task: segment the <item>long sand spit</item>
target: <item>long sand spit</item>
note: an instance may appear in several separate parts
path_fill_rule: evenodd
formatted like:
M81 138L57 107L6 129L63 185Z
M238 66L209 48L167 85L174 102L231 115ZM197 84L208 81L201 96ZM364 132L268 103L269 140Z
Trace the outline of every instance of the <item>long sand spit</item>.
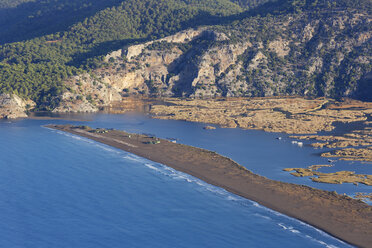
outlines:
M332 192L316 189L306 186L287 183L271 180L255 174L228 158L211 151L181 144L176 144L169 141L137 134L130 134L122 131L112 130L105 132L92 132L86 128L67 125L48 125L47 127L67 132L94 140L168 166L201 179L208 183L225 189L233 193L254 201L262 205L289 216L296 218L324 231L348 243L361 247L372 247L372 207L361 201Z

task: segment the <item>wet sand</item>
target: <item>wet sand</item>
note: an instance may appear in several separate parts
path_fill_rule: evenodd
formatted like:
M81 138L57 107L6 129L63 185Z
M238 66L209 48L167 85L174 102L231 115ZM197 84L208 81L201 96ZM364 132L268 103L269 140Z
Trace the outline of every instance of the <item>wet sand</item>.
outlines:
M358 200L332 192L311 188L306 186L287 183L271 180L255 174L228 158L207 150L175 143L165 140L143 135L131 134L122 131L112 130L105 133L91 132L92 130L82 127L76 127L68 125L48 125L47 127L67 132L94 140L126 151L173 168L196 177L208 183L225 189L233 193L257 202L262 205L305 222L351 244L361 247L370 247L372 243L372 207ZM159 140L160 144L150 144L155 142Z

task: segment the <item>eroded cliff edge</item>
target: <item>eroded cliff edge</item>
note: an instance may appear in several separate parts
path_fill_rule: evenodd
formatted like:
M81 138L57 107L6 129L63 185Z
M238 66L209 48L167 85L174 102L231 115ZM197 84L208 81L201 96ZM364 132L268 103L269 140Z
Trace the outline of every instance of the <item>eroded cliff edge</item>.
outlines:
M26 111L31 108L35 106L35 103L30 100L26 101L14 94L13 95L7 94L0 94L0 119L4 118L9 119L13 119L18 118L27 117Z

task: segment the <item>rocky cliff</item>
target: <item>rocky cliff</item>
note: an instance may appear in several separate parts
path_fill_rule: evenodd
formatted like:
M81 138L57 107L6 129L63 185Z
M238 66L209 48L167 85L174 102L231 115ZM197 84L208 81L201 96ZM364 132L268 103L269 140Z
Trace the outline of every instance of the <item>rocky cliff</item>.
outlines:
M368 75L371 71L372 49L370 48L372 31L371 24L372 16L368 11L351 9L335 9L331 11L310 11L294 14L279 14L275 16L257 16L243 19L225 25L204 27L187 30L165 38L124 48L109 54L105 57L105 66L90 73L74 77L65 82L68 89L61 98L61 105L55 111L94 111L100 106L108 105L124 96L133 95L170 96L200 98L224 96L230 97L245 96L263 96L290 95L340 97L355 97L361 94L370 98L372 94L365 94L365 89L369 90L371 82Z
M35 103L31 101L25 101L16 95L4 94L0 94L0 119L4 118L11 119L18 118L27 117L26 111L36 105L35 104Z

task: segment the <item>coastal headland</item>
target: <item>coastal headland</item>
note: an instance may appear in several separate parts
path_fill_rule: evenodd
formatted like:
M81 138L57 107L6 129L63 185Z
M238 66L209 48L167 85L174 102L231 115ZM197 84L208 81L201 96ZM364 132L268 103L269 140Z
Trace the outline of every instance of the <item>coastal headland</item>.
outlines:
M351 244L361 247L369 247L372 242L372 207L363 202L344 195L312 188L305 186L275 181L255 174L228 158L211 151L181 144L151 136L127 133L122 131L102 129L92 129L86 126L56 125L48 125L47 127L88 138L126 151L173 168L196 177L208 183L225 189L233 193L257 202L262 205L292 217L296 218L323 230L332 235Z

